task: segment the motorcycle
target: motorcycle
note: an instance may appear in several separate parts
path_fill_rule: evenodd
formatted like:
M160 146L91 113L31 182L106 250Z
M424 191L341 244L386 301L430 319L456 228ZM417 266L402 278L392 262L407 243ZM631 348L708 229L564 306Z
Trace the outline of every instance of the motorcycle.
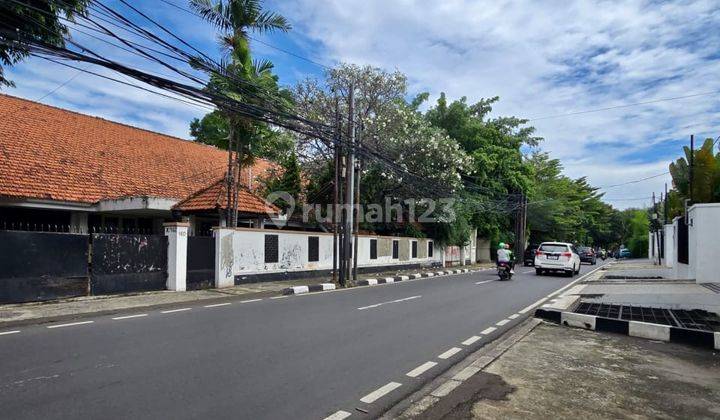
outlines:
M505 262L499 262L497 266L498 273L499 277L499 280L503 281L506 280L510 280L512 276L511 270L511 266L509 263Z

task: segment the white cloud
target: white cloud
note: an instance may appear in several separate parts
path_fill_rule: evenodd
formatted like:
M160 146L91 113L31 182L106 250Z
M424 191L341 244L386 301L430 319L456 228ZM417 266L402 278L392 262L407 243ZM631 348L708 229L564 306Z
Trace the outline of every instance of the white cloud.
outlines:
M719 13L716 1L694 1L660 4L643 1L602 1L486 2L468 1L426 2L414 1L348 0L325 2L303 0L277 4L300 32L319 43L327 61L345 61L399 69L408 75L413 92L429 90L434 98L443 90L452 98L466 96L471 100L498 95L502 98L496 109L496 115L514 115L530 118L686 95L698 92L720 91L720 61L707 57L717 57ZM671 157L680 154L680 147L658 150L666 142L687 139L688 134L711 135L712 122L719 108L716 96L705 96L608 111L534 121L538 134L546 138L543 148L562 160L569 176L587 176L594 185L612 184L664 172ZM607 192L607 197L624 198L646 197L663 188L664 177ZM622 208L639 203L619 201L613 203Z

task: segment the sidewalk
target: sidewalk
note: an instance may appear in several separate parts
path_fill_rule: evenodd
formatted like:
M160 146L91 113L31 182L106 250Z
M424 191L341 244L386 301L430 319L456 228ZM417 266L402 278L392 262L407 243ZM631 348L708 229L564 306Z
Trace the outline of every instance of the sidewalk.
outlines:
M440 399L428 394L400 413L399 418L428 419L519 419L573 418L580 417L592 419L619 418L718 418L720 412L720 353L679 345L578 329L572 329L534 320L530 326L505 349L501 343L482 354L475 353L473 364L484 367Z
M31 323L70 319L93 314L110 314L131 309L152 307L156 308L177 306L184 303L201 301L209 303L241 297L245 299L268 297L280 294L283 290L294 286L309 285L331 282L329 278L321 277L301 279L290 281L279 281L244 284L224 289L210 289L182 292L156 291L119 295L108 295L83 297L54 301L31 303L0 305L0 328ZM430 268L423 269L417 268L410 270L390 270L382 272L359 274L358 280L387 276L398 276L410 273L419 273L439 270ZM489 266L486 264L467 265L462 268L477 268Z

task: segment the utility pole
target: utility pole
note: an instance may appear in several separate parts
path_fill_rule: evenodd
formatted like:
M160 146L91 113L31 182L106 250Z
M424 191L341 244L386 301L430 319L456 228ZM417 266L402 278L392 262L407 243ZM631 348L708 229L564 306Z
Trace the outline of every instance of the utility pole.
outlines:
M340 119L339 104L337 96L335 98L335 126L333 150L334 156L334 171L333 194L332 218L333 222L333 263L332 280L336 285L338 281L337 275L338 261L338 232L339 218L338 205L339 191L340 169L340 132L341 134Z
M229 121L228 140L228 165L226 177L227 183L227 205L225 213L225 220L227 228L232 226L231 205L233 186L234 185L233 178L234 169L233 160L233 156L232 149L233 151L234 131L232 121Z
M354 183L355 153L355 135L354 112L354 84L350 82L348 101L348 138L349 144L346 165L346 187L345 212L346 216L345 225L345 248L344 252L346 279L350 279L350 273L352 250L353 213L354 205L354 195L353 191Z
M354 214L353 218L354 222L353 232L354 231L353 262L352 275L353 281L357 281L358 246L359 240L358 236L359 232L359 223L360 187L360 181L363 163L362 159L358 159L355 177L355 196L353 210ZM359 133L356 140L359 146L362 142L363 127L362 122L359 128Z
M669 221L668 216L669 209L668 202L668 188L667 183L665 183L665 187L664 200L663 204L664 206L664 224L668 224Z
M689 169L688 177L689 183L689 196L691 205L693 201L693 187L694 175L693 177L694 169L694 135L690 135L690 146Z

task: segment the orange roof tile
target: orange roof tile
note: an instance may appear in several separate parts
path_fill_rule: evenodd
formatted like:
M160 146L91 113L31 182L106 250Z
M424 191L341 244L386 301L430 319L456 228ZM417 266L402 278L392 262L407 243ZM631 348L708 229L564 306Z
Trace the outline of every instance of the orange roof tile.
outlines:
M227 152L214 147L165 135L134 127L6 95L0 93L0 197L47 199L72 202L95 203L101 200L133 196L143 196L182 199L224 176L227 165ZM265 175L273 166L269 161L258 160L253 167L243 169L242 183L254 190L257 177Z
M227 191L227 184L225 179L221 178L207 187L203 188L177 204L172 208L183 211L204 211L228 208ZM239 211L243 213L264 214L269 214L273 215L279 213L279 209L275 206L267 202L262 198L251 192L246 188L240 188L238 195L238 205Z

